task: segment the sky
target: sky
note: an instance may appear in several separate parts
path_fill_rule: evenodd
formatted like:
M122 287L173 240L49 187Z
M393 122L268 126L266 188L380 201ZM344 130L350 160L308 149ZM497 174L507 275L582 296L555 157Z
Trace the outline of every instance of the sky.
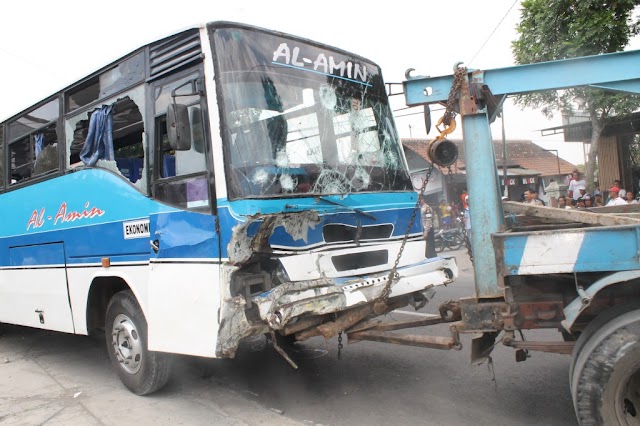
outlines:
M392 2L273 0L212 1L192 0L169 1L163 0L112 0L101 5L83 0L33 0L12 3L0 19L0 121L5 119L141 46L189 27L216 20L235 21L293 34L338 47L365 57L380 65L386 83L402 83L407 68L415 68L414 75L438 76L451 74L455 63L462 62L469 68L486 70L514 65L510 43L518 37L515 28L520 18L520 0L468 0L422 1L397 0ZM508 99L505 104L505 134L507 139L529 139L547 149L557 149L561 157L575 164L584 163L582 143L561 143L561 136L541 137L540 129L561 125L560 116L548 121L539 111L528 110L522 111ZM400 137L431 138L434 134L426 135L421 109L405 109L404 95L391 97ZM492 125L493 139L502 139L500 119ZM462 139L462 132L457 130L450 137ZM634 39L633 48L640 48L640 42ZM439 112L433 112L433 120L437 121ZM402 86L396 85L393 91L400 91Z

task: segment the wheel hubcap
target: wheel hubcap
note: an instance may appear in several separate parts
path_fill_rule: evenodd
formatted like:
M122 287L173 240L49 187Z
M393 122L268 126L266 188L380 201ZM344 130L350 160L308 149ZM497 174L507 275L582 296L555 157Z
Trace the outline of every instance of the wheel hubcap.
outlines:
M126 315L120 313L115 319L113 323L112 336L112 343L115 355L122 369L130 374L134 374L138 372L141 366L142 354L142 343L139 334L133 321Z
M629 377L629 378L619 389L616 400L616 405L617 417L625 423L629 425L640 425L640 365L636 365Z

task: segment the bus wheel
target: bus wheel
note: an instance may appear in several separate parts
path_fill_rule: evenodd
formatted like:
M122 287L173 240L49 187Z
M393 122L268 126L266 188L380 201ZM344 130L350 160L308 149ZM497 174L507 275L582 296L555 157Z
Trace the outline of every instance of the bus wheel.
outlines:
M624 425L640 425L640 310L635 310L621 315L603 325L583 346L573 368L573 375L571 389L576 414L581 425L619 424Z
M164 386L170 377L172 366L172 359L170 355L157 352L152 352L147 349L147 323L139 304L131 291L123 291L116 294L111 298L106 312L105 335L110 358L123 384L132 392L139 395L146 395L158 390Z

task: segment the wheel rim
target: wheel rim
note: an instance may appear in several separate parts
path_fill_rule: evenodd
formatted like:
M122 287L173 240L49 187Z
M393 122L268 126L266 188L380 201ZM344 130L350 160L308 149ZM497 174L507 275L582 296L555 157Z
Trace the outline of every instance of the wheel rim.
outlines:
M640 425L640 363L636 363L632 368L628 370L628 380L622 382L618 388L616 395L615 404L616 416L620 421L621 424L636 425Z
M115 355L121 368L129 374L134 374L138 372L141 367L142 355L142 343L134 322L127 316L123 314L119 314L115 319L113 323L112 336L112 343Z

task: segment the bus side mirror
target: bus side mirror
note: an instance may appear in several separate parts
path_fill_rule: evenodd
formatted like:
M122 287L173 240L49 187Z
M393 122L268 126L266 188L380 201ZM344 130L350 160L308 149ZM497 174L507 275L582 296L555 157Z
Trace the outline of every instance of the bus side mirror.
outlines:
M167 112L167 132L171 148L179 151L190 150L192 143L188 107L181 104L172 103L168 105Z

